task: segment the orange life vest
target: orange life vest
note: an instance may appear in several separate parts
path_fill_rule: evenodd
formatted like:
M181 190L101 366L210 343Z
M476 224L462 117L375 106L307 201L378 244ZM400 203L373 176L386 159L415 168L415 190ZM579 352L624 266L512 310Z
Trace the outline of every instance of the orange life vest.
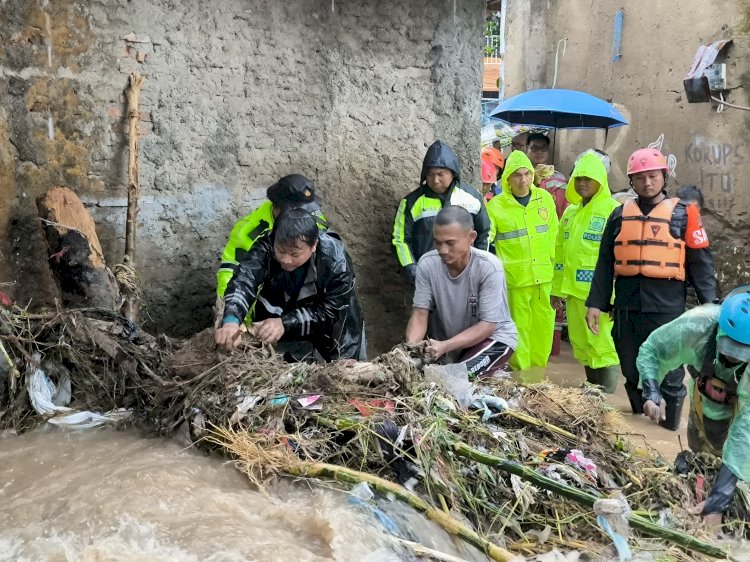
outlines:
M648 215L643 215L635 199L626 200L623 209L621 230L614 243L615 273L619 276L634 276L639 274L653 278L685 280L685 242L672 236L670 232L669 225L674 209L680 199L674 198L662 200Z

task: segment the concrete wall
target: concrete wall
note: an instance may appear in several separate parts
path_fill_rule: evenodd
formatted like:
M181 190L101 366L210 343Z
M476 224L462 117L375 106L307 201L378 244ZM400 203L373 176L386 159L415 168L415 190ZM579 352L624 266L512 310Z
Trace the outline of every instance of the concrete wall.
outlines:
M22 301L49 302L54 294L33 203L52 184L74 188L92 210L108 263L117 263L123 255L127 150L124 91L129 73L136 70L148 76L141 98L141 163L142 201L138 224L138 267L146 294L146 311L151 328L184 335L209 325L219 256L232 224L263 200L265 187L284 174L300 172L314 179L335 229L341 233L355 261L373 348L383 350L401 339L407 295L390 248L390 231L398 199L417 185L424 149L438 137L454 145L470 178L474 176L479 137L483 7L482 0L355 1L329 0L220 0L216 2L161 0L40 1L16 0L3 4L0 40L0 226L7 233L0 241L0 283ZM52 117L54 140L47 132Z
M719 0L715 2L633 0L626 3L620 60L611 63L614 16L623 3L576 0L532 0L528 2L509 2L506 61L506 95L511 96L528 89L552 87L559 41L566 38L565 53L559 44L556 87L582 90L614 102L630 121L629 126L610 131L604 147L614 160L610 183L616 191L629 187L625 171L627 158L634 149L660 142L663 153L672 155L676 165L670 185L696 184L702 187L707 201L705 220L716 254L717 269L724 288L743 280L750 283L750 194L747 179L750 175L750 112L728 108L720 114L711 103L688 104L682 82L699 45L723 38L735 39L726 59L730 102L750 107L750 3L745 0ZM566 174L570 172L574 158L581 150L593 146L602 148L606 139L602 132L572 131L557 134L556 165Z

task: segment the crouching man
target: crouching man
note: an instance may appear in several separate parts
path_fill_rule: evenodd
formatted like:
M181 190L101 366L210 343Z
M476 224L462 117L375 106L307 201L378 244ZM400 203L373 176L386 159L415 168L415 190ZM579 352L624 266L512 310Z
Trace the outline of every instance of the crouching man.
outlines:
M689 384L690 406L687 432L689 448L694 452L708 452L721 457L722 465L708 497L694 511L704 516L707 528L716 527L721 524L723 514L731 504L738 479L750 482L750 360L750 286L742 286L731 292L720 306L709 304L694 308L652 332L640 349L637 360L643 394L645 414L655 421L666 418L666 402L661 392L660 383L671 370L687 365L693 379Z
M429 335L427 354L430 359L447 363L465 363L470 376L489 375L501 370L510 358L517 343L517 332L509 312L503 266L499 259L488 252L472 247L477 235L471 213L460 207L448 205L437 214L433 228L434 250L428 252L418 261L412 314L407 327L406 343L418 343Z
M240 323L246 316L250 308L254 306L253 334L263 343L276 344L288 361L311 360L310 356L300 357L293 352L305 347L299 342L309 342L324 360L359 359L362 345L363 319L355 288L355 276L350 259L341 241L334 234L320 232L314 216L302 209L294 208L283 211L276 220L272 231L258 238L242 260L227 287L222 325L215 333L216 344L228 350L232 349L239 343Z

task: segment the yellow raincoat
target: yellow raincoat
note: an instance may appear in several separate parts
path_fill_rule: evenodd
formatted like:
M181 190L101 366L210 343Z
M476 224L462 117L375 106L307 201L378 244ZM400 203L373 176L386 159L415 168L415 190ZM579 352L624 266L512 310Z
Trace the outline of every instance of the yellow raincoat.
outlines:
M510 362L515 371L535 366L546 366L551 351L554 328L555 311L550 304L551 284L553 276L554 253L558 224L554 199L549 193L531 185L529 203L524 207L512 194L508 178L521 167L533 172L533 166L524 152L514 151L508 158L501 180L502 192L487 203L487 210L492 222L490 237L496 254L503 263L506 276L510 311L519 333L518 346Z

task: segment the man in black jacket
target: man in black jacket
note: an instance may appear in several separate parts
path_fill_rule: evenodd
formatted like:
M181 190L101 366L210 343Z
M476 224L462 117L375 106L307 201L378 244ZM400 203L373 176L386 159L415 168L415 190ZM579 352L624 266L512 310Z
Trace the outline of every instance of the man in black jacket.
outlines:
M484 198L474 187L461 181L459 161L450 146L441 141L436 141L428 149L423 161L419 187L410 193L400 202L394 223L392 242L398 259L408 280L413 284L416 277L416 265L422 255L433 249L433 228L435 217L442 208L449 205L462 207L471 213L477 237L473 246L486 252L489 248L489 235L491 224L484 203Z
M629 159L627 172L637 196L613 211L608 220L602 236L599 255L587 301L587 324L593 333L597 334L600 314L613 309L614 328L612 333L626 381L625 386L633 413L643 413L643 400L638 390L639 376L636 364L639 349L651 332L681 315L685 311L687 283L695 288L699 301L703 304L717 301L718 295L712 256L697 207L668 198L665 191L668 170L666 158L657 150L648 148L636 151ZM683 382L685 370L681 367L668 373L661 384L661 391L666 403L666 418L661 424L668 429L677 430L686 392ZM610 305L614 283L614 307Z
M363 319L355 288L355 276L350 259L341 241L331 233L320 233L315 218L304 209L288 209L277 218L273 231L258 238L243 259L227 287L222 325L215 333L216 344L231 351L238 343L240 330L239 325L251 306L255 307L253 333L261 341L268 344L310 342L325 361L349 358L359 360L363 335Z

